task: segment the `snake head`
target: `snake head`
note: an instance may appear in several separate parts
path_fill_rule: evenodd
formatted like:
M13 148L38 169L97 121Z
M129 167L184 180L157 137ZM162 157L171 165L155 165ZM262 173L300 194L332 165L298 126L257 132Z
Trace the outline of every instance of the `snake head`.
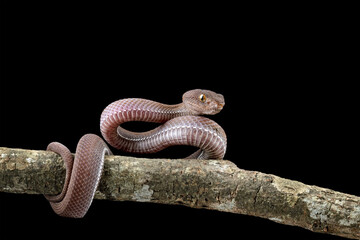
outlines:
M219 113L222 109L225 104L225 101L223 95L215 93L215 92L209 90L195 89L196 90L191 90L184 93L183 96L183 103L188 111L192 113L190 114L197 115L213 115Z

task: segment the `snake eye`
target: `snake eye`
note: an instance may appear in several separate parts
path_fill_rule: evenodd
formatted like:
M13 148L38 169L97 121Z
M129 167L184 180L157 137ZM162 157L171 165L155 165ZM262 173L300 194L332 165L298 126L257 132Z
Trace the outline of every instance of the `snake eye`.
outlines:
M199 100L204 103L206 101L206 97L205 94L201 94L200 96L199 94Z

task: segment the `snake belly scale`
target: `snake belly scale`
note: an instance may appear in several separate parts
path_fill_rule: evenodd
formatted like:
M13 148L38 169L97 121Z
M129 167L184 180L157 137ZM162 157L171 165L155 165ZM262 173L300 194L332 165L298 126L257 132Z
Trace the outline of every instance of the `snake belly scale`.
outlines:
M213 115L221 111L225 103L223 95L207 90L196 89L186 92L183 96L183 103L169 105L145 99L135 98L121 99L110 104L103 110L100 120L100 129L103 137L111 146L122 151L134 153L154 153L175 145L191 145L200 149L186 158L193 159L223 159L226 151L227 139L224 130L214 121L198 115ZM79 141L74 159L68 149L62 144L55 142L49 144L48 150L59 153L65 161L66 171L66 178L62 192L55 196L44 196L49 200L54 211L61 216L79 218L84 216L90 206L101 176L105 154L111 154L110 150L101 138L93 134L86 134ZM130 121L156 122L162 124L154 129L144 132L130 132L119 125Z

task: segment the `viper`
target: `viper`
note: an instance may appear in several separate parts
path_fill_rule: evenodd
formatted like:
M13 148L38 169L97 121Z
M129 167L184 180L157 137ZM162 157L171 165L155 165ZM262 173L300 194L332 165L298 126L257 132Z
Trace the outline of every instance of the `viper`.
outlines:
M227 141L225 132L215 121L199 115L213 115L219 113L225 105L224 96L209 90L195 89L183 93L182 102L178 104L170 105L140 98L129 98L116 101L108 105L103 111L100 118L100 131L106 142L113 147L122 151L134 153L154 153L174 145L188 145L197 147L200 149L186 158L193 159L223 159L226 151ZM80 139L76 149L75 158L67 147L55 141L49 144L47 150L60 154L65 163L66 175L63 190L59 195L51 196L45 195L55 212L59 215L67 217L80 218L84 216L89 208L100 180L103 167L105 154L112 154L111 150L101 138L94 134L86 134ZM120 125L130 121L154 122L162 124L148 132L133 132L125 129Z

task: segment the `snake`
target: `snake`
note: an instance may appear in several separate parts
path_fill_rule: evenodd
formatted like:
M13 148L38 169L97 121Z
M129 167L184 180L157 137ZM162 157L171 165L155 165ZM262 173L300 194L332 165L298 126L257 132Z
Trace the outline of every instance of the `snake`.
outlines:
M223 159L227 148L227 137L222 127L214 121L200 115L213 115L218 113L223 109L225 102L223 95L209 90L195 89L187 91L183 94L181 103L169 105L142 98L125 98L110 103L103 111L100 118L100 130L105 141L100 137L94 134L85 134L78 142L74 156L67 147L58 142L51 142L46 149L59 154L65 163L66 175L61 193L57 195L45 195L55 213L61 216L73 218L83 218L90 207L101 178L105 155L113 155L106 142L113 147L124 152L144 154L158 152L171 146L180 145L187 145L200 148L185 158L190 159ZM123 123L134 121L159 123L159 126L151 130L143 132L134 132L121 127Z

